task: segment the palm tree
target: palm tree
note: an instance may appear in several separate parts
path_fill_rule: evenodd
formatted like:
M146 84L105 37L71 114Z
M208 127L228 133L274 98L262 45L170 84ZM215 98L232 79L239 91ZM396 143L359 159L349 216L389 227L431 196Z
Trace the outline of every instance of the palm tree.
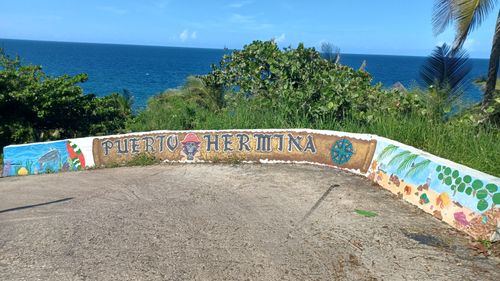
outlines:
M432 22L435 35L442 33L450 24L454 23L456 30L455 41L453 47L454 51L460 49L466 41L468 35L480 25L486 17L494 8L497 0L435 0L433 16ZM487 81L484 95L482 103L483 107L487 107L492 101L494 97L494 93L498 72L500 57L500 10L497 19L490 56Z
M189 76L184 84L181 89L184 94L186 95L186 99L196 103L200 106L213 110L218 110L225 106L225 102L223 92L218 91L207 86L204 80L199 77L193 76Z
M194 76L188 76L185 82L181 87L164 91L163 93L154 98L161 100L167 103L172 102L180 98L185 101L192 103L209 110L216 111L222 109L225 105L225 101L223 92L212 88L208 86L202 78Z
M420 72L420 76L429 90L429 94L426 96L429 102L429 109L431 113L440 118L445 118L449 117L449 113L456 104L457 100L462 96L469 81L465 79L468 75L472 68L467 52L461 49L453 51L451 47L445 43L441 46L437 46L433 52L424 63Z

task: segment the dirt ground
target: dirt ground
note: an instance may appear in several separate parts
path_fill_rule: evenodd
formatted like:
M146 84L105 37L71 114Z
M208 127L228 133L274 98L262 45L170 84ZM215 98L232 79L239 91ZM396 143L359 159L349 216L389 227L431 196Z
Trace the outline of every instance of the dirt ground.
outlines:
M499 259L474 255L467 237L422 211L394 197L390 193L371 184L366 179L328 168L303 165L164 165L133 167L0 179L0 280L496 280L500 280ZM378 216L368 217L356 213L355 208L375 212Z

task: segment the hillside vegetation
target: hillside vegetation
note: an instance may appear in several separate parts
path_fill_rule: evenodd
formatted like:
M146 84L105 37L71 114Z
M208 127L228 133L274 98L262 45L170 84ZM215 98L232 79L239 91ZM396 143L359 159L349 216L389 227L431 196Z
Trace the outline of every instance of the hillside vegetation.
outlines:
M384 89L381 84L372 85L372 76L361 68L357 70L325 58L313 48L306 48L301 44L296 48L280 49L274 41L256 41L226 56L206 75L189 77L183 86L168 90L149 99L147 107L132 115L130 94L113 94L101 98L85 94L77 84L86 80L85 75L54 77L47 77L38 66L20 66L18 59L13 60L2 54L0 70L0 145L100 134L167 129L184 130L197 129L311 128L375 134L396 140L451 160L500 177L500 96L497 90L495 101L489 108L483 108L475 105L465 108L455 99L448 99L451 90L441 84L423 89L406 90L402 89Z

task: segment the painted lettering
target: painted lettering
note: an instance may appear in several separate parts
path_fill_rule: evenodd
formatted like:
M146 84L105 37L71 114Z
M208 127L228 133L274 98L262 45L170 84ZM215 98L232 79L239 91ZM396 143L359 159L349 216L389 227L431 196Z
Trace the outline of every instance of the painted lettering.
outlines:
M164 150L164 142L165 136L163 135L158 135L160 136L157 136L158 141L159 139L159 152L163 152Z
M122 144L119 139L118 141L117 139L116 143L118 147L117 152L119 154L124 154L128 153L128 140L126 139L124 139ZM122 146L123 144L123 148Z
M233 151L232 146L232 142L231 137L232 139L232 134L224 134L223 136L222 134L223 142L223 151L226 152Z
M170 152L172 152L177 148L178 144L178 139L177 135L170 135L167 139L167 147Z
M311 153L315 154L317 150L316 149L313 138L313 136L309 135L307 137L307 142L304 149L304 152L310 151Z
M249 142L249 138L247 134L237 134L236 137L239 138L239 146L238 150L241 151L243 151L243 147L246 151L250 151L250 147L248 143Z
M153 137L149 136L147 136L143 137L143 138L145 150L147 152L154 153L155 151L153 147L153 145L155 141Z
M281 152L283 151L284 143L284 135L282 134L275 134L274 137L278 139L278 143L277 150Z
M214 150L217 151L219 150L218 135L214 135L214 140L211 139L212 136L208 134L203 136L207 141L207 146L206 151L212 151L211 148L213 146L214 146Z
M254 134L254 136L256 139L256 150L259 151L265 152L269 152L272 150L271 147L271 139L272 135L270 134Z
M140 145L138 143L139 139L135 138L130 138L129 141L130 139L131 147L131 152L134 153L139 153L140 151L139 152Z
M103 146L104 151L104 155L106 155L106 157L109 153L109 151L113 146L113 142L109 140L105 140L107 141L103 141L101 145Z
M296 150L301 151L302 153L303 148L302 148L300 143L303 138L304 137L300 136L295 137L291 134L288 134L288 151L291 152L292 152L292 146L294 146Z

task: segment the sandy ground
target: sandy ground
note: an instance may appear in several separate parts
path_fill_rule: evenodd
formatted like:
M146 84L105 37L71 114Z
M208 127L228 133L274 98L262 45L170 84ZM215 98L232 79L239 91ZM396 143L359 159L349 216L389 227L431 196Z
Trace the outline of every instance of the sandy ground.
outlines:
M131 167L58 174L0 179L0 280L456 280L500 280L499 259L475 256L468 246L468 239L443 223L361 178L329 168L295 165L159 165L147 167ZM377 217L365 217L355 213L355 208L377 212Z

